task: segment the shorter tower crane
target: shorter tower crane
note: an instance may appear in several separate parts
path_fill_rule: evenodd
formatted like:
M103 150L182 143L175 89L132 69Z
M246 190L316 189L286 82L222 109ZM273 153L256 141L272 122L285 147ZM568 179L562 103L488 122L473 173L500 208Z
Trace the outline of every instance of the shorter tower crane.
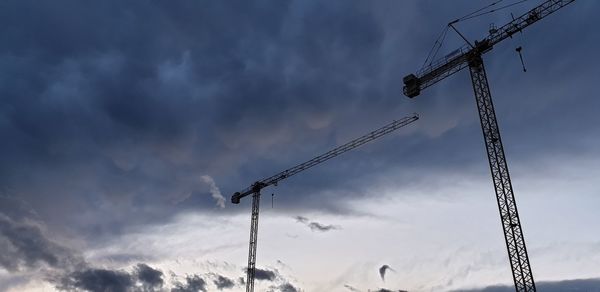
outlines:
M234 204L239 204L241 198L251 195L253 199L252 204L251 226L250 233L249 251L247 273L246 292L254 292L254 286L258 225L260 194L262 189L271 185L277 185L278 182L339 155L344 153L392 132L415 121L419 118L417 114L405 117L399 120L396 120L378 129L327 152L308 161L256 182L249 187L239 192L234 193L230 200Z

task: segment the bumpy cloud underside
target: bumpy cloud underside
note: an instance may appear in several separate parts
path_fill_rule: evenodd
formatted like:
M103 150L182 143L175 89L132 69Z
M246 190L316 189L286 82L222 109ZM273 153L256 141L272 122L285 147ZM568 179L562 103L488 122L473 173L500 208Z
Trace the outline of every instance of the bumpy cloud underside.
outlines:
M466 76L453 78L417 101L402 97L401 77L418 69L441 25L428 21L450 9L469 12L473 4L432 3L283 1L243 1L202 3L190 2L104 1L90 4L72 0L60 5L70 7L67 11L50 2L8 1L0 12L0 61L2 73L0 115L0 187L3 193L27 202L43 219L57 225L67 225L97 240L118 234L131 225L154 223L191 208L214 211L213 205L224 206L223 197L250 185L254 181L311 158L343 142L411 112L421 112L422 120L398 134L382 139L355 152L322 164L279 185L278 208L308 209L347 212L339 202L362 196L386 174L394 174L393 184L413 183L429 171L481 164L481 142L473 100L459 97L472 95ZM520 66L517 59L490 58L488 69L499 97L497 107L509 140L526 141L528 146L512 152L514 159L528 157L530 151L542 153L546 147L569 149L597 123L597 116L591 110L600 103L585 91L587 66L571 73L562 63L580 63L579 56L596 41L596 34L590 31L587 45L574 49L559 37L544 40L546 49L528 59L529 68L545 68L545 72L561 72L550 76L532 73L528 82L519 82L520 74L499 74L510 65ZM569 12L544 24L547 31L569 31ZM540 87L544 83L544 108L525 100ZM484 36L487 27L464 25L465 35ZM594 10L575 6L570 9L583 17ZM561 100L567 96L578 101L565 110ZM460 44L459 40L448 40L449 51ZM533 43L542 32L532 31L529 36ZM206 181L207 176L220 183L219 189ZM421 31L410 30L418 19ZM557 87L573 84L569 91ZM327 226L312 224L315 231ZM540 118L561 116L561 120ZM519 86L519 92L506 90Z
M414 111L421 113L421 120L397 133L279 183L277 210L294 212L317 211L348 214L347 201L378 193L378 189L429 183L428 176L466 171L487 172L478 119L467 72L461 72L425 91L419 98L410 100L402 96L402 76L417 71L439 31L451 18L473 9L473 1L374 1L264 1L162 2L113 0L88 2L66 0L60 3L8 0L0 8L0 190L0 267L10 273L48 268L67 271L65 286L81 288L106 284L115 289L133 284L160 285L159 274L139 265L135 273L97 268L55 240L61 230L45 230L39 222L65 230L90 246L100 245L142 225L164 223L182 212L246 212L239 208L221 208L227 196L259 180ZM510 48L498 46L485 60L506 147L511 160L524 164L534 157L553 159L558 154L596 155L600 104L596 92L598 58L582 58L596 55L600 43L598 3L576 3L526 33L527 44L523 52L529 71L521 74L520 63ZM459 24L470 40L487 34L488 23ZM207 282L199 276L189 276L176 289L206 289ZM316 231L332 231L335 226L308 221L306 226ZM449 52L463 43L458 38L450 39L442 51ZM501 23L511 18L508 11L494 19ZM265 281L275 277L265 273Z
M598 287L600 287L600 279L575 279L577 280L554 281L536 282L536 288L541 291L555 292L572 291L593 291L598 290ZM491 286L483 288L468 290L457 290L454 292L507 292L515 290L513 286L496 285L498 286Z

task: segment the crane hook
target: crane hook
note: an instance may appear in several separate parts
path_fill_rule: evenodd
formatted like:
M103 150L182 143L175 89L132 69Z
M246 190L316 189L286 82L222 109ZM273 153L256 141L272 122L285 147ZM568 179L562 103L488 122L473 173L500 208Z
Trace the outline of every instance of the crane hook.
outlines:
M516 51L519 55L523 70L523 72L527 72L526 67L525 67L521 51L522 51L522 47L520 46L515 49Z

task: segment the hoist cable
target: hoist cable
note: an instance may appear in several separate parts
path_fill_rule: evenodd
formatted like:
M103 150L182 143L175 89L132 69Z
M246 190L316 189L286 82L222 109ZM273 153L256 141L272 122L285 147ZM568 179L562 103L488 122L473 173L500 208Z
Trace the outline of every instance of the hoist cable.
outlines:
M516 2L515 2L501 7L484 12L482 12L478 14L469 16L470 17L464 17L458 20L461 21L467 20L471 19L488 14L489 14L508 8L525 2L530 0L521 0Z
M430 50L422 66L423 67L427 66L428 64L430 66L442 45L448 30L448 27L444 28L436 40L433 46Z

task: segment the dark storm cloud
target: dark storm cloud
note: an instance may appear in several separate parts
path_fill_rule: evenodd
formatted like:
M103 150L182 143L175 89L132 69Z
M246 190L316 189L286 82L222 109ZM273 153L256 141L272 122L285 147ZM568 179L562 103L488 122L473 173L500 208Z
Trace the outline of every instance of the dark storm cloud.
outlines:
M289 280L285 277L279 273L277 269L272 270L266 269L262 269L256 268L255 273L255 280L268 281L273 283L269 288L268 292L296 292L301 291L300 289L291 284ZM243 278L240 279L243 280Z
M63 275L49 279L50 282L55 284L56 289L67 291L105 291L142 292L163 291L164 280L162 271L155 269L143 263L138 263L131 272L117 269L109 269L89 267L80 267L76 270L71 272L64 271ZM186 277L187 282L184 284L177 283L175 288L182 287L198 287L192 278L191 283ZM180 290L184 292L190 290Z
M297 222L301 223L305 225L311 229L313 231L327 232L328 231L341 229L341 227L340 226L332 225L327 225L319 223L320 222L311 221L307 218L302 216L297 216L293 218L295 218Z
M271 292L299 292L300 290L291 284L286 282L278 286L273 286L269 288L271 289L267 291Z
M262 280L273 281L277 278L278 274L274 271L263 269L256 268L255 271L255 279L258 280Z
M86 5L70 0L68 13L49 3L40 5L25 1L6 2L11 8L2 10L1 41L6 44L0 53L5 82L0 85L3 102L0 106L0 134L11 140L1 146L0 184L18 190L21 198L32 205L40 215L54 223L81 222L79 228L98 236L117 234L130 225L147 223L188 208L210 208L211 187L200 178L204 175L214 176L216 183L229 183L228 192L257 173L246 168L246 156L255 159L267 153L281 153L283 143L320 136L341 100L362 95L346 86L376 71L377 51L383 40L383 30L367 7L337 3L257 2L153 4L146 2L106 2ZM76 210L87 210L97 220L81 221ZM17 15L6 11L28 11L30 21L22 23ZM366 66L355 66L357 62L367 62ZM271 161L264 169L272 169ZM328 80L322 76L337 76Z
M52 226L62 226L101 246L103 239L131 230L132 226L167 220L170 216L192 208L215 212L210 186L201 177L208 174L226 195L247 186L253 181L303 161L410 112L421 112L421 120L401 135L386 138L335 161L330 161L279 185L279 207L346 212L340 202L361 196L384 176L393 174L397 185L421 183L427 176L477 165L476 173L488 173L468 76L464 71L425 92L415 101L402 97L401 77L418 69L437 33L448 21L474 9L472 2L361 2L279 1L187 2L107 1L87 3L71 0L62 4L7 0L0 12L0 97L0 138L0 188L9 190ZM594 5L577 3L540 24L544 29L525 31L528 74L520 74L518 61L510 48L486 57L493 92L509 158L520 159L555 151L596 149L597 141L580 137L594 137L599 101L589 87L598 66L595 58L581 63L581 56L594 56L599 42ZM469 38L484 34L489 24L461 24ZM53 262L53 258L41 252L38 262ZM314 224L315 231L328 226ZM225 213L242 209L226 208Z
M581 291L579 292L588 291L600 291L600 279L578 279L576 280L550 281L536 282L536 288L541 291L554 292L572 291L574 292ZM507 292L515 290L513 286L506 286L499 285L495 286L491 286L483 288L468 290L455 290L455 292Z
M45 266L53 268L66 268L80 263L81 259L73 255L70 250L50 240L44 235L40 225L34 221L30 220L19 222L14 221L10 218L0 213L0 267L10 272L22 270L27 270Z
M204 279L197 275L187 275L184 283L176 283L174 288L171 289L171 292L190 292L207 291L206 288L206 282Z
M163 278L164 273L143 263L137 263L130 272L119 269L111 269L87 267L79 267L77 271L53 274L55 278L48 279L58 290L65 291L88 291L143 292L165 291L178 292L189 292L208 291L207 282L202 276L194 274L183 277L183 281L176 281L166 284ZM232 280L224 276L210 273L208 277L216 277L213 281L216 289L220 290L233 288L235 284ZM178 278L177 274L171 273L172 278Z
M29 218L24 218L16 221L0 213L0 267L10 272L23 271L33 271L41 268L40 275L45 275L45 279L56 286L60 290L113 291L128 291L132 288L136 278L124 271L90 268L81 256L76 252L48 238L44 231L45 225ZM161 272L153 269L144 264L139 264L136 268L136 275L147 291L152 291L151 288L162 286ZM7 285L23 284L23 280L11 284L10 280Z
M162 287L164 283L163 276L163 272L159 270L154 269L146 264L140 263L135 268L135 275L144 286L153 289Z
M217 289L221 290L226 289L233 288L235 285L234 281L231 279L221 275L216 275L217 278L213 280L213 282L217 288Z
M143 263L138 263L131 272L113 269L97 268L87 263L77 251L68 248L49 238L45 232L46 226L30 218L22 218L16 221L0 212L0 268L10 272L33 272L55 286L58 290L75 291L105 291L124 292L135 291L142 292L161 291L164 284L163 272ZM17 275L3 280L2 289L8 289L13 286L27 283L31 278L25 279ZM199 288L202 280L196 276L186 277L186 283L176 287L186 290ZM221 280L222 285L227 285L226 281Z
M74 272L61 280L60 284L57 288L61 290L65 290L70 291L74 290L93 291L103 291L126 292L131 291L135 282L131 275L125 271L121 271L102 269L86 269L86 270Z

